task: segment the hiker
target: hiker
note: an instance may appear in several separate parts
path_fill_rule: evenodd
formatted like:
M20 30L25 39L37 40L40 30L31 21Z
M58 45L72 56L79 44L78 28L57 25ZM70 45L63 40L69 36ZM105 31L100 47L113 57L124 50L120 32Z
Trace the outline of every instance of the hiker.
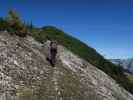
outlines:
M55 66L56 61L57 49L57 41L55 40L51 40L50 45L50 62L53 67Z

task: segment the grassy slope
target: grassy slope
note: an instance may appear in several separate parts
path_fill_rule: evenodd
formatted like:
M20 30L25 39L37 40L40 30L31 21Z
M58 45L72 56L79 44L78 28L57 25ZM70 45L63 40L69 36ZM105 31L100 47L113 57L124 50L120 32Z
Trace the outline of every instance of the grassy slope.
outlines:
M51 39L55 39L59 42L58 43L64 46L70 50L74 53L86 60L97 67L98 68L100 69L116 80L119 84L132 93L133 93L133 84L126 76L125 74L124 76L123 69L122 71L121 67L115 65L110 62L102 57L98 52L97 54L96 50L88 46L79 40L71 36L56 28L51 26L47 26L40 29L35 29L35 28L31 30L30 30L32 34L31 35L38 41L42 43L46 41L49 37Z

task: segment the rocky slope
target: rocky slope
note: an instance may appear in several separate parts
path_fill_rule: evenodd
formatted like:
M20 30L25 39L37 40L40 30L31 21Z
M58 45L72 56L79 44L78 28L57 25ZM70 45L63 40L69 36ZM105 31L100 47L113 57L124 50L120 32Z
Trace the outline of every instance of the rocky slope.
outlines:
M46 55L48 54L48 43L42 44L39 43L29 36L25 38L20 38L16 36L11 36L6 32L0 32L0 100L133 100L133 96L124 89L117 84L113 79L86 61L75 55L71 52L62 46L57 47L59 48L58 52L57 61L56 67L52 67L46 59Z
M110 61L115 64L118 65L120 65L126 70L133 74L133 59L111 59Z

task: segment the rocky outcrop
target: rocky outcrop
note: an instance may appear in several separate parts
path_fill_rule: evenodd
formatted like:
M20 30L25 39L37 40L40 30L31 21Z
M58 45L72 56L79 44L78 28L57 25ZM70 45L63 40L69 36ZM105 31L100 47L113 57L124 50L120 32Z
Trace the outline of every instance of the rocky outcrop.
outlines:
M20 38L16 36L11 36L6 32L0 32L0 100L133 100L133 96L128 92L117 84L113 79L92 65L88 62L75 55L71 52L62 46L59 45L58 50L57 60L56 67L52 67L46 59L48 52L47 48L48 44L47 41L45 44L41 44L34 40L32 37L28 36L25 38Z

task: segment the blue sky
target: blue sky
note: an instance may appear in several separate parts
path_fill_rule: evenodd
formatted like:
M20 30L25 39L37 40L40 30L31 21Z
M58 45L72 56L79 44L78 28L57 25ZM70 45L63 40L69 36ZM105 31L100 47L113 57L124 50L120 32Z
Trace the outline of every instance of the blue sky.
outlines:
M24 20L28 22L32 21L34 25L38 26L53 25L78 38L82 41L86 43L90 46L94 48L103 55L107 58L133 58L133 44L132 46L133 40L133 1L131 0L0 0L0 16L4 16L6 15L8 10L12 8L16 10Z

